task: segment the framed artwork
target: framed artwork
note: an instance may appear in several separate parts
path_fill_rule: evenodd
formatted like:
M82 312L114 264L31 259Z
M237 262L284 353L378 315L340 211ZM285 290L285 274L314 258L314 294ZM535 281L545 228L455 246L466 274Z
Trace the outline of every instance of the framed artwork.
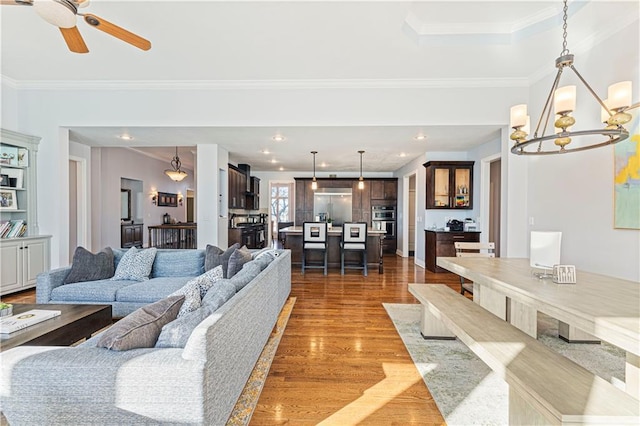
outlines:
M158 206L177 207L178 205L178 195L174 193L170 193L158 192L157 196L158 200L157 204Z
M16 190L10 190L2 189L0 192L0 210L17 210L18 206L16 194Z
M629 138L614 145L614 228L627 229L640 229L640 114L634 111L633 118L628 128L630 133Z
M0 174L0 186L9 186L9 178L8 174Z
M0 145L0 164L11 165L17 165L18 149L15 147L4 145Z

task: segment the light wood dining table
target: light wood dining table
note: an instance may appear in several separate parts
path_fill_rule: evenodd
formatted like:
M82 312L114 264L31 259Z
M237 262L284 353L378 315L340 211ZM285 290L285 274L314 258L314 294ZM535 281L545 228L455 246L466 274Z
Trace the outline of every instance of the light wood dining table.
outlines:
M628 280L577 270L576 284L557 284L549 279L541 279L533 275L528 259L516 258L475 258L437 257L437 265L474 282L473 301L537 339L537 312L541 312L559 320L559 332L564 340L586 341L600 339L626 351L625 385L628 393L640 399L640 283Z

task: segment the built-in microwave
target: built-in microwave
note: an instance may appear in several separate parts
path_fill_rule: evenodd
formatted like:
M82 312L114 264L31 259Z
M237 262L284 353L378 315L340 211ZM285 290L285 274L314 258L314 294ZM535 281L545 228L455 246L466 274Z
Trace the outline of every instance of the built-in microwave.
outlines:
M396 206L372 206L372 221L383 220L396 220Z

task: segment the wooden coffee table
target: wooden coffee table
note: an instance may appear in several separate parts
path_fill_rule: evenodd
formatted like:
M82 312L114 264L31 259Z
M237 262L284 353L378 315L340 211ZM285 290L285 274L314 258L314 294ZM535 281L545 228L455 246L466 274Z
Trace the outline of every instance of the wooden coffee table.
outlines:
M61 346L68 346L90 336L97 331L112 324L112 305L59 304L13 304L13 314L18 314L33 309L61 310L61 315L44 321L13 333L0 335L0 352L20 345Z

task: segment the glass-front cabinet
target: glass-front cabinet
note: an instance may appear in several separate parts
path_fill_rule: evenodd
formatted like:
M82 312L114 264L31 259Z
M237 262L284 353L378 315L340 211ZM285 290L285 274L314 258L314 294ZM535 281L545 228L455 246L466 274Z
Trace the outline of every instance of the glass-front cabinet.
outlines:
M473 161L431 161L424 164L426 171L426 209L472 209L473 203Z

